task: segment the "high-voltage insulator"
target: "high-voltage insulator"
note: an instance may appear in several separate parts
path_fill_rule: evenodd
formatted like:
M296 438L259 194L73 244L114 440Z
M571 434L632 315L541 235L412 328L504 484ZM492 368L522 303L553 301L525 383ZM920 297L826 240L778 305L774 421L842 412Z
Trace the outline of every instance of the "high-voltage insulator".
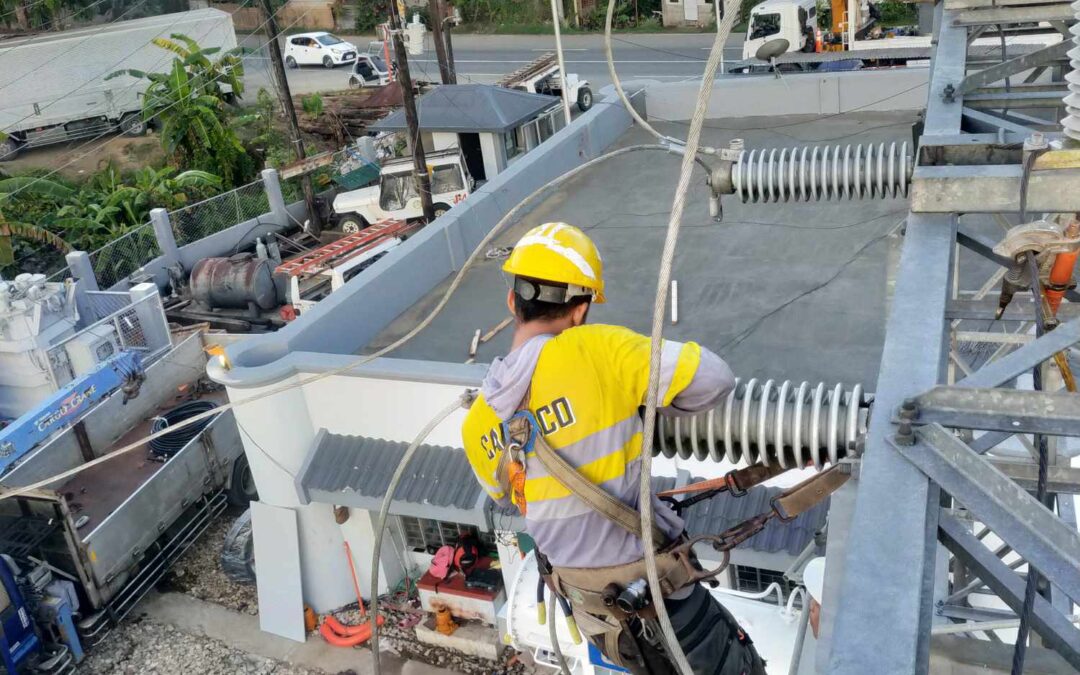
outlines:
M665 456L718 461L775 464L788 468L821 467L846 456L865 434L869 403L859 384L848 390L841 383L829 388L823 383L817 384L753 380L739 381L725 401L710 411L687 417L659 417L656 449Z
M900 144L894 143L872 145L818 146L744 151L732 167L731 182L735 192L743 202L813 201L873 197L883 198L907 195L913 164L906 142Z
M1065 76L1069 92L1064 99L1067 115L1062 121L1063 130L1065 134L1075 140L1080 141L1080 0L1076 0L1071 6L1078 21L1070 29L1073 39L1074 47L1067 53L1070 59L1071 71Z

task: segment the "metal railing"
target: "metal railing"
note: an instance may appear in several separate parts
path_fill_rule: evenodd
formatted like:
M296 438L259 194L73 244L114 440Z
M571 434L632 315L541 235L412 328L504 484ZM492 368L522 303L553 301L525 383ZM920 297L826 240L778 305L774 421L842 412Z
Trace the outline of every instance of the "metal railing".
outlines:
M109 288L124 279L155 258L162 254L151 224L146 223L128 232L119 238L89 254L90 261L99 287Z
M87 371L119 350L139 352L145 367L171 348L171 337L161 297L154 293L134 302L128 302L47 350L48 367L55 386L59 387ZM90 294L95 311L103 311L110 305L116 305L121 297L131 299L126 293L95 292Z
M178 246L184 246L251 219L262 216L270 211L269 201L262 180L260 179L231 191L168 213Z
M85 294L91 311L90 316L85 317L84 323L88 325L107 318L116 313L128 308L132 303L131 295L126 292L104 291L89 291Z

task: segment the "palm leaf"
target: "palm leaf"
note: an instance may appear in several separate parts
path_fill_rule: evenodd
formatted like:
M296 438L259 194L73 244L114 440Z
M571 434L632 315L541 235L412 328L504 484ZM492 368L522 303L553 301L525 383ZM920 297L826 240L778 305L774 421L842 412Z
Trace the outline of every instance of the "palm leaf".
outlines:
M2 201L12 193L27 193L32 195L57 199L66 199L73 195L75 191L56 182L40 178L27 176L20 176L0 180L0 201Z
M188 57L191 53L189 49L187 49L176 42L174 40L183 37L179 35L173 35L173 40L162 38L152 38L151 43L163 49L167 50L176 54L183 59Z

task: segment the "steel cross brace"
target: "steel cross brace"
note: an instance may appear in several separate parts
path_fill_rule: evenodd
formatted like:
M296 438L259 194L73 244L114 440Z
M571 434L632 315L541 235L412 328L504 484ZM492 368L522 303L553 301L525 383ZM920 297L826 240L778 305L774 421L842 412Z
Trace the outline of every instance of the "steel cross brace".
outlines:
M1018 612L1022 609L1025 587L1023 579L1012 571L969 531L963 522L951 515L942 513L939 519L939 537L942 543L1014 611ZM1080 669L1080 632L1068 619L1041 596L1036 595L1032 615L1032 624L1035 631L1074 668Z
M957 383L956 387L969 388L985 388L998 387L1031 370L1035 366L1050 358L1055 354L1077 343L1080 339L1080 319L1074 319L1064 323L1040 338L1023 346L998 360L987 365Z
M1049 392L1000 388L977 388L938 386L916 397L916 416L909 420L915 424L939 424L945 427L1023 433L1042 433L1047 435L1080 437L1080 396L1066 392Z
M949 431L936 424L918 428L915 433L916 439L911 445L894 438L891 444L899 453L973 513L975 517L1070 597L1080 599L1080 533L1068 526L1015 482L1011 480L984 458L976 454Z

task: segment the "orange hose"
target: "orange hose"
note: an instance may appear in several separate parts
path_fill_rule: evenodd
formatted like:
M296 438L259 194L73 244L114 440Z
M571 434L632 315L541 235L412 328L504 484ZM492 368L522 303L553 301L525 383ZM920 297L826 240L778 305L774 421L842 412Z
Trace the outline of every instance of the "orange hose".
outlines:
M349 542L345 540L344 544L355 593L358 603L360 614L362 618L366 618L367 614L359 587L355 566Z
M1059 253L1056 257L1049 276L1049 283L1045 293L1048 305L1055 316L1065 294L1065 288L1072 279L1073 270L1080 252L1075 251L1071 252Z
M371 638L371 623L365 623L359 626L345 627L330 615L319 628L319 632L329 644L342 647L352 647L363 643ZM333 627L335 625L351 632L347 635L338 634ZM379 624L384 623L381 615L378 619Z
M355 626L348 626L340 622L337 618L332 615L327 615L324 620L323 625L331 632L335 634L339 637L350 637L358 635L370 634L370 623L368 622ZM377 623L381 626L384 622L384 617L380 615Z

